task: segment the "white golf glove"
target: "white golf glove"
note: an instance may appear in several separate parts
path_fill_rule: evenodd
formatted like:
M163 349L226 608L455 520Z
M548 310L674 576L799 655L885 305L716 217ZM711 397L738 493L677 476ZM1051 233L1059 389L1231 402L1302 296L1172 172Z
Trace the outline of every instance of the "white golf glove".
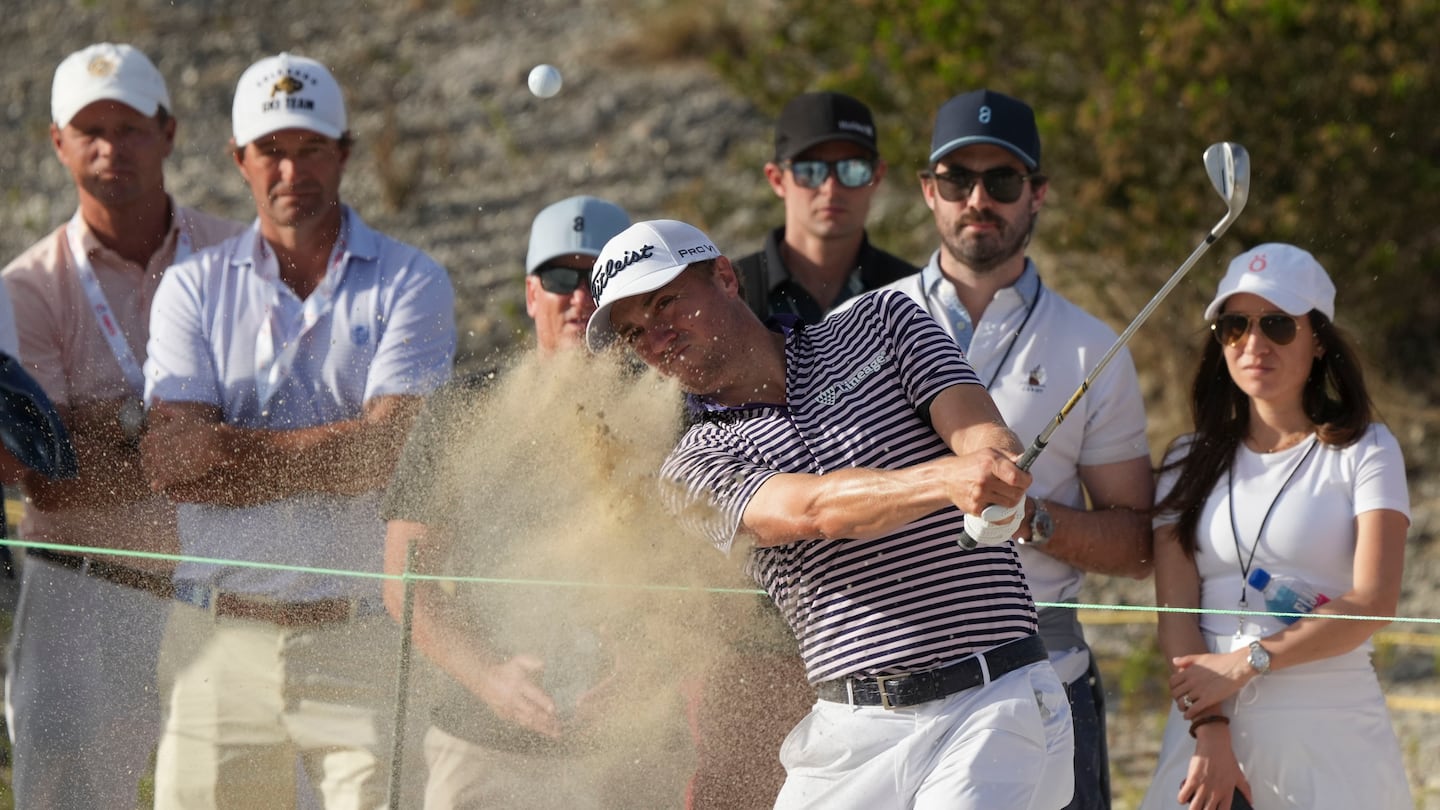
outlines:
M1025 498L1014 506L991 505L985 508L979 516L966 513L964 517L965 534L960 540L960 545L968 550L981 545L998 545L1009 541L1018 529L1021 522L1018 515L1023 513Z

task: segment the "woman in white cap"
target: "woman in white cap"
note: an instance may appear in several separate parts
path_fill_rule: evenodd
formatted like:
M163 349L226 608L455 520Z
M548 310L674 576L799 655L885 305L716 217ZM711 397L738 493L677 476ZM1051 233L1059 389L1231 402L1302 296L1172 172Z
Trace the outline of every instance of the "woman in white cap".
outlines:
M1370 658L1371 636L1396 614L1410 509L1402 453L1389 429L1375 421L1356 354L1333 324L1335 286L1311 254L1288 244L1264 244L1233 259L1206 313L1215 340L1207 342L1191 392L1195 431L1172 442L1161 469L1155 523L1157 605L1172 608L1204 608L1204 613L1161 613L1159 643L1171 666L1171 711L1156 773L1142 808L1243 808L1242 796L1257 808L1412 808L1399 747ZM1297 579L1327 598L1304 617L1283 616L1258 588L1260 570L1304 593ZM1375 620L1337 620L1325 614L1369 615ZM1307 613L1305 603L1285 613Z

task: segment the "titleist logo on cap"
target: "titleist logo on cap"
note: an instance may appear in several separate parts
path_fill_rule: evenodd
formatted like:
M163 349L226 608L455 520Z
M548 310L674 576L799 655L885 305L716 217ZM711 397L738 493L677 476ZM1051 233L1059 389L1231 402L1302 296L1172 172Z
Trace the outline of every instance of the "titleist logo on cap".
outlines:
M608 284L620 271L633 264L653 256L654 246L648 244L637 250L627 250L620 259L610 259L606 261L604 267L598 267L593 274L592 285L593 296L598 300L603 296L604 289Z

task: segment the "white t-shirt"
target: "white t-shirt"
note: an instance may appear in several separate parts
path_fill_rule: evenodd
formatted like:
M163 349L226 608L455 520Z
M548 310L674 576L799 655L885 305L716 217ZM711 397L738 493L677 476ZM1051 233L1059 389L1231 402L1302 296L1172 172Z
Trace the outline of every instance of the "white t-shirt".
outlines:
M449 375L456 343L452 287L445 270L422 252L371 230L347 207L343 232L344 260L332 264L327 277L337 274L332 304L303 335L297 323L303 304L273 272L275 259L260 237L257 221L249 230L168 270L155 296L146 368L146 401L199 402L220 407L225 423L251 429L298 429L358 418L367 400L384 395L426 395ZM332 569L380 571L384 530L378 511L380 492L353 497L311 493L241 509L190 503L179 506L179 531L183 553L190 556L239 559ZM176 581L211 585L230 591L296 601L342 596L378 597L378 581L183 562L176 568ZM257 340L278 291L282 314L277 330L301 341L292 367L264 408L257 386Z
M1263 568L1272 574L1299 577L1327 596L1335 597L1352 589L1356 537L1355 518L1363 512L1388 508L1410 517L1404 462L1396 439L1383 424L1372 424L1357 442L1343 449L1321 444L1306 459L1306 454L1317 440L1314 436L1294 447L1274 453L1257 453L1240 444L1233 467L1233 485L1223 475L1206 502L1197 525L1197 567L1201 580L1201 607L1210 610L1238 611L1245 569ZM1202 613L1201 630L1216 635L1233 635L1237 628L1237 616ZM1246 618L1245 636L1265 637L1285 627L1278 618L1256 617ZM1170 471L1159 478L1157 502L1173 488L1179 472ZM1264 611L1264 596L1247 588L1247 610ZM1156 527L1177 523L1176 513L1161 513L1154 520ZM1186 436L1167 454L1167 462L1189 444ZM1256 540L1267 511L1272 511L1262 536Z

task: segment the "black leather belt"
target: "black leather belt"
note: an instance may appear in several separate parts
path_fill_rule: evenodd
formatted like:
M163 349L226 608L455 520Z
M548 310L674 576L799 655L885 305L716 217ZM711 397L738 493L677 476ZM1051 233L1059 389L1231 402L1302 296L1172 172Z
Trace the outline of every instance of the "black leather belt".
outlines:
M170 576L152 573L113 563L97 557L33 547L26 550L26 557L38 559L100 579L123 586L141 590L167 600L173 597L174 591Z
M348 622L357 618L378 615L384 612L383 603L343 598L331 598L309 601L278 601L259 596L218 591L206 585L186 581L178 583L173 588L174 598L191 606L210 611L214 616L264 622L284 627L304 627Z
M1041 638L1033 634L963 659L951 665L928 671L887 676L842 678L823 682L817 685L818 697L823 700L861 706L881 706L888 709L911 706L939 699L995 680L1012 671L1047 659L1048 654Z

